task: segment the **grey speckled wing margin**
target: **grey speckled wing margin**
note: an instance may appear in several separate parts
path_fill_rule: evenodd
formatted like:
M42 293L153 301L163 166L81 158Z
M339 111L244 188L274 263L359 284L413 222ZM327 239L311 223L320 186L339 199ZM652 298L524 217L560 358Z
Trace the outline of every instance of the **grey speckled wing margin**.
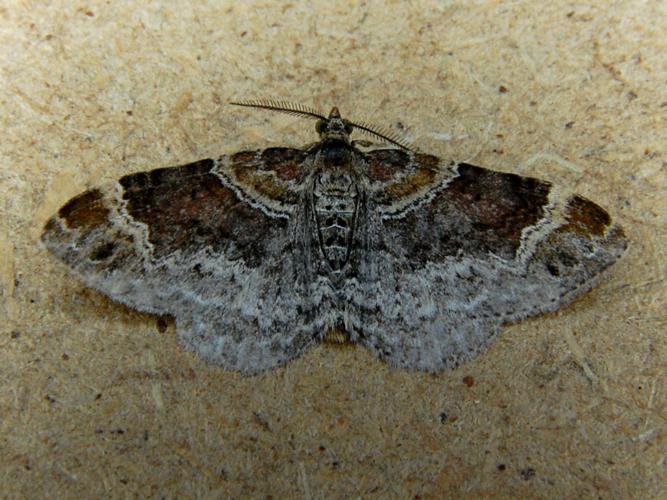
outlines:
M182 343L201 356L226 368L253 374L283 364L334 329L345 330L350 340L363 344L392 365L433 371L454 366L482 351L504 324L558 308L592 287L601 273L621 256L627 246L624 234L598 205L539 180L480 168L402 149L359 150L348 138L355 124L341 118L336 109L317 123L321 141L305 149L275 148L243 152L181 166L128 175L114 183L89 190L69 201L45 226L42 241L88 285L137 310L174 316Z

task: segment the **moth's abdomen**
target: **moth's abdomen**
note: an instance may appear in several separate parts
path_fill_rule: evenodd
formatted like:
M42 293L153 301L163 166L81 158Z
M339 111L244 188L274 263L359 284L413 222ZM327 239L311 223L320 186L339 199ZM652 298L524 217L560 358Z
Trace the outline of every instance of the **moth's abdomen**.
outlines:
M349 174L343 173L327 172L319 175L315 180L314 199L314 215L316 219L320 247L324 258L333 272L337 274L341 272L349 260L357 211L358 192L352 178Z

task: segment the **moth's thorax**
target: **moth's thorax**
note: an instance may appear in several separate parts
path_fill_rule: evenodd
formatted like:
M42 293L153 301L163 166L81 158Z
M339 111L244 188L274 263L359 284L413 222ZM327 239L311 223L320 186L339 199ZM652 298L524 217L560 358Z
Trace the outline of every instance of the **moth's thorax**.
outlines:
M351 149L349 145L340 145L324 146L320 152L320 164L314 175L313 192L313 211L317 228L320 248L330 270L336 275L342 272L349 259L353 242L353 236L358 210L359 191L351 159Z
M353 170L353 164L354 149L349 143L341 139L331 139L323 141L319 144L318 149L317 163L316 168L321 170L342 169Z

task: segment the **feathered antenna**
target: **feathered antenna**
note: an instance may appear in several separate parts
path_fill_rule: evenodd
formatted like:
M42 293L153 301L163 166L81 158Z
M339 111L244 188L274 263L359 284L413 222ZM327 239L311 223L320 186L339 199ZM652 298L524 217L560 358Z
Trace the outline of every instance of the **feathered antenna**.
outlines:
M259 99L255 100L245 100L231 101L230 104L239 106L261 108L297 116L322 120L328 119L324 114L314 109L302 104L285 101L266 99ZM413 150L412 146L406 140L395 133L383 128L375 126L366 122L358 122L346 120L348 124L367 134L407 150Z
M366 122L362 122L348 121L351 125L363 132L374 137L381 139L407 150L412 150L413 148L409 142L397 134L387 129L375 126Z
M274 100L262 99L256 100L241 100L229 102L230 104L240 106L260 108L291 114L291 115L317 119L326 120L327 118L320 112L302 104Z

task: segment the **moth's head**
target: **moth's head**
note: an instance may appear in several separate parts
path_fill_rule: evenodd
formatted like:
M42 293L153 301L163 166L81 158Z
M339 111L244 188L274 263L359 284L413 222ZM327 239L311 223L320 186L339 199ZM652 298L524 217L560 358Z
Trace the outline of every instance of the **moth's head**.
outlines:
M318 120L316 126L316 130L322 140L340 140L349 144L350 140L349 137L354 127L349 121L342 118L337 107L333 107L328 118Z
M360 121L352 121L341 118L339 110L334 106L327 118L320 112L307 106L283 101L261 100L243 100L230 102L231 104L249 107L261 108L309 118L314 118L318 120L316 129L322 141L342 141L346 144L351 144L350 139L351 132L355 129L406 150L412 149L408 142L391 131Z

